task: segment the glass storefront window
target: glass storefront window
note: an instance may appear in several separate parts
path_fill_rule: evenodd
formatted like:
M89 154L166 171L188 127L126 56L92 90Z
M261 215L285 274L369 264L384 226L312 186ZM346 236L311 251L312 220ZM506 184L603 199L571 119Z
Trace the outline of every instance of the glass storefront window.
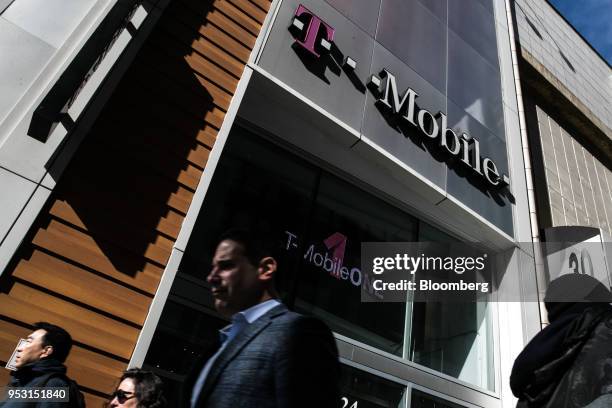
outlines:
M489 303L484 301L473 303L416 302L408 305L409 312L409 329L406 334L404 358L467 382L489 389L494 389L493 350L493 342ZM426 241L446 243L457 242L454 238L422 222L419 231L419 241Z
M341 399L339 407L344 408L405 408L406 400L406 387L395 382L380 377L365 371L345 365L343 365L341 374L340 385L340 391Z
M413 388L411 391L411 399L410 408L467 408L463 405L460 405L439 397L438 396L434 396L419 390Z
M414 362L484 388L492 389L494 377L489 309L485 303L459 305L431 303L362 303L360 290L372 284L361 272L361 242L435 241L452 242L454 238L410 215L373 194L241 128L235 128L228 139L187 247L146 359L145 364L176 385L187 375L191 363L216 338L218 329L228 322L215 312L206 277L209 271L215 241L222 232L230 228L245 228L257 235L274 238L280 267L277 285L284 304L303 313L313 314L325 321L335 332L385 352Z
M339 179L328 174L323 174L320 181L318 192L314 202L308 237L300 256L305 258L297 275L297 285L296 302L297 309L315 314L327 321L332 330L399 356L402 354L405 309L402 304L388 303L362 303L360 289L362 285L367 288L371 287L371 282L360 271L360 256L361 242L376 241L410 241L416 238L416 220L386 203ZM319 266L310 260L309 252L325 253L327 249L324 240L335 235L342 239L345 246L342 262L346 279L341 274L340 279L325 270L325 265Z

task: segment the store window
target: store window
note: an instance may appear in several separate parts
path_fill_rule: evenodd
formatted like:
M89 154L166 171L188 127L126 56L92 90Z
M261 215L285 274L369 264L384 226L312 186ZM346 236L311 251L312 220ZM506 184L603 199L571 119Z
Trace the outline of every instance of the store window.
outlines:
M493 377L489 310L486 303L458 305L429 303L362 303L360 290L372 284L360 269L361 242L433 241L444 242L453 238L401 210L362 188L242 128L236 128L230 134L187 247L144 364L177 384L185 376L192 361L212 344L218 329L228 323L214 309L209 287L205 279L209 271L216 238L225 230L236 227L248 229L256 235L271 237L276 244L280 273L277 285L284 303L297 311L318 316L335 332L394 356L409 360L484 388L492 389Z
M466 408L466 405L461 405L457 403L452 402L440 397L432 395L422 391L413 388L411 391L411 401L410 408Z
M340 384L340 390L341 400L339 406L341 408L406 408L407 390L406 386L400 384L390 380L385 379L372 373L346 365L342 365Z

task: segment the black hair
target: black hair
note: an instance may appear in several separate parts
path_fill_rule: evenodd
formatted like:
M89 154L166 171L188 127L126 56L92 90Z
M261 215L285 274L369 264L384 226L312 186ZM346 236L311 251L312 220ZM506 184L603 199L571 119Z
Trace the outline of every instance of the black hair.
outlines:
M241 229L230 229L221 234L217 241L217 245L223 241L228 240L234 241L241 245L244 255L253 266L258 266L261 259L268 256L274 257L275 253L274 246L267 237L263 236L255 238L249 231Z
M41 329L46 332L42 339L43 346L52 346L53 351L49 358L52 358L61 362L65 361L69 353L72 346L72 339L69 333L65 329L47 322L38 322L34 324L35 330Z
M162 381L157 375L152 372L140 369L141 368L133 368L124 372L120 379L120 382L127 378L131 379L134 383L135 396L138 401L137 408L166 408L167 402L164 396L164 385Z

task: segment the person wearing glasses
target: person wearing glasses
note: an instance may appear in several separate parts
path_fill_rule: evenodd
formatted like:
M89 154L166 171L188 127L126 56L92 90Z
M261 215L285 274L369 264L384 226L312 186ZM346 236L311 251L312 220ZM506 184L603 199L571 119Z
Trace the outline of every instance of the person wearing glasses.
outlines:
M117 388L112 394L108 406L112 408L118 407L127 408L166 408L166 401L163 391L163 383L159 377L150 371L134 368L124 372L120 379L120 382Z

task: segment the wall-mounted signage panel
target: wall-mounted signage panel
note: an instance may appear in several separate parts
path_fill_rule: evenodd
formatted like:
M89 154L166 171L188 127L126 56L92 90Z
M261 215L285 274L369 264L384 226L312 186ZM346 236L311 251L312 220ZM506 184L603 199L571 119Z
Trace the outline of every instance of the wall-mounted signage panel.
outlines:
M605 242L599 229L591 227L577 226L565 226L561 227L552 227L545 230L546 242L541 243L545 257L545 262L547 274L547 281L550 282L564 275L572 274L585 275L595 278L607 288L611 287L612 272L609 268L609 257L612 243Z
M302 2L288 1L282 4L258 64L268 72L319 107L357 132L379 151L408 167L507 233L512 236L512 197L502 117L489 118L484 109L478 109L479 103L490 99L487 95L475 96L471 114L448 98L446 92L433 85L369 34L327 3L306 0ZM502 122L501 135L494 135L487 125L490 121ZM499 74L493 74L488 80L500 87ZM436 53L426 53L420 57L426 60ZM411 8L399 7L398 12L409 12Z

